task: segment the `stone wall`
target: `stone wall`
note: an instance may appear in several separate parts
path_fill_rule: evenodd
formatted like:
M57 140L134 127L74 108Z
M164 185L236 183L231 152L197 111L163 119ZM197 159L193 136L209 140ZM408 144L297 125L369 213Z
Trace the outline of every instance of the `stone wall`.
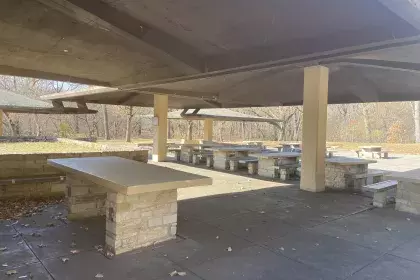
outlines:
M96 152L68 153L51 153L29 154L4 154L0 155L0 183L2 180L11 181L11 179L17 180L21 178L41 178L66 175L57 169L47 164L47 159L60 158L96 157L107 156L116 156L143 162L147 162L148 158L148 150L137 150L135 151L118 151ZM42 196L63 195L65 190L65 182L32 182L29 180L29 182L12 184L8 183L0 184L0 198L35 196Z
M420 184L416 183L406 182L399 182L397 188L396 201L396 205L395 210L416 214L420 214Z

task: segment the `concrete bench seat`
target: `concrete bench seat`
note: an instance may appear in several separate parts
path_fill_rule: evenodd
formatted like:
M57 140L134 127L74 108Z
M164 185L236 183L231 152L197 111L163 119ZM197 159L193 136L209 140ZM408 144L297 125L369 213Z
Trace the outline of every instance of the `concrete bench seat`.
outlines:
M106 215L106 237L105 242L108 250L116 254L122 253L163 241L175 238L177 223L177 188L212 185L211 178L188 173L159 166L116 157L93 157L91 158L76 158L54 159L47 160L49 164L67 173L67 196L69 211L69 219L74 219L102 215Z
M250 156L251 157L243 157L238 160L238 164L242 164L247 166L248 174L253 175L257 174L258 170L258 158Z
M15 178L6 178L0 179L0 186L16 185L20 184L31 183L37 183L58 182L63 182L66 180L66 176L62 176L52 175L50 176L44 175L42 176L21 177Z
M206 158L213 155L213 152L205 150L194 150L192 153L192 163L195 165L199 165L202 160L206 160Z
M181 159L181 149L179 148L168 148L168 150L167 151L175 154L175 158L178 163Z
M393 203L395 200L395 193L393 197L389 197L390 192L396 190L398 183L398 181L394 180L386 180L388 181L384 181L377 183L373 184L364 186L363 190L372 192L374 193L373 200L373 205L377 207L383 207L387 204L392 201Z
M281 178L279 179L282 180L289 180L291 179L294 174L295 176L297 172L297 168L301 167L300 166L299 162L294 164L280 164L273 167L275 171L275 177Z
M246 156L232 156L230 157L229 158L229 170L232 171L237 171L239 167L239 164L243 164L248 166L248 164L256 164L258 163L258 159L254 157Z

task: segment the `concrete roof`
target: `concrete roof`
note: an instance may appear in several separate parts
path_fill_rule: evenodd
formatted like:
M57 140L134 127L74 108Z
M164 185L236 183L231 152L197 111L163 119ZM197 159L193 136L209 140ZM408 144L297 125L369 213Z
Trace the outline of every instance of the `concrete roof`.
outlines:
M420 42L420 14L418 0L263 0L223 1L119 0L20 0L5 0L0 3L0 13L3 19L0 23L0 74L22 75L122 88L124 91L81 98L89 102L149 106L153 100L151 93L169 94L171 108L216 107L235 107L293 105L302 103L302 68L311 65L325 65L331 69L330 103L419 100Z
M18 113L26 113L49 114L65 114L90 113L94 113L97 111L91 110L86 111L76 108L67 107L63 108L55 108L51 103L38 100L34 99L18 94L8 91L0 89L0 110L5 112Z

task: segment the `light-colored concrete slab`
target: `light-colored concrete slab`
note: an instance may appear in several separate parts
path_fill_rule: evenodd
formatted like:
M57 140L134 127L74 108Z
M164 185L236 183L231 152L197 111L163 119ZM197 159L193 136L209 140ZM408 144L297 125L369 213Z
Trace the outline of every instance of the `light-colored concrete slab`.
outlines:
M213 184L211 178L172 169L151 164L147 164L121 158L117 157L94 157L92 158L78 158L56 159L47 160L49 164L65 171L79 175L99 185L120 193L129 195L134 194L174 189L198 186L204 186Z

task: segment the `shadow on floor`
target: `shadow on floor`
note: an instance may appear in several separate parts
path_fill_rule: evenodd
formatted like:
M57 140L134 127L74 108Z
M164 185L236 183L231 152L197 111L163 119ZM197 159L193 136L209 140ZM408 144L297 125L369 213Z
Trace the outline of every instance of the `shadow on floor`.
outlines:
M417 279L420 272L420 218L390 209L371 209L371 198L345 193L311 193L300 191L296 185L287 185L185 199L179 201L177 239L148 248L120 255L112 259L107 259L97 250L104 242L105 221L102 217L76 222L69 222L64 219L66 212L64 205L55 205L32 217L23 218L18 221L0 221L0 247L7 247L0 255L0 280L20 279L26 275L28 279L95 279L99 278L120 280L131 279L206 279L210 280L237 279L285 279L289 280L318 279ZM235 176L227 176L225 186L234 185ZM186 272L185 276L168 276L175 271ZM16 275L7 276L6 272L16 270Z

